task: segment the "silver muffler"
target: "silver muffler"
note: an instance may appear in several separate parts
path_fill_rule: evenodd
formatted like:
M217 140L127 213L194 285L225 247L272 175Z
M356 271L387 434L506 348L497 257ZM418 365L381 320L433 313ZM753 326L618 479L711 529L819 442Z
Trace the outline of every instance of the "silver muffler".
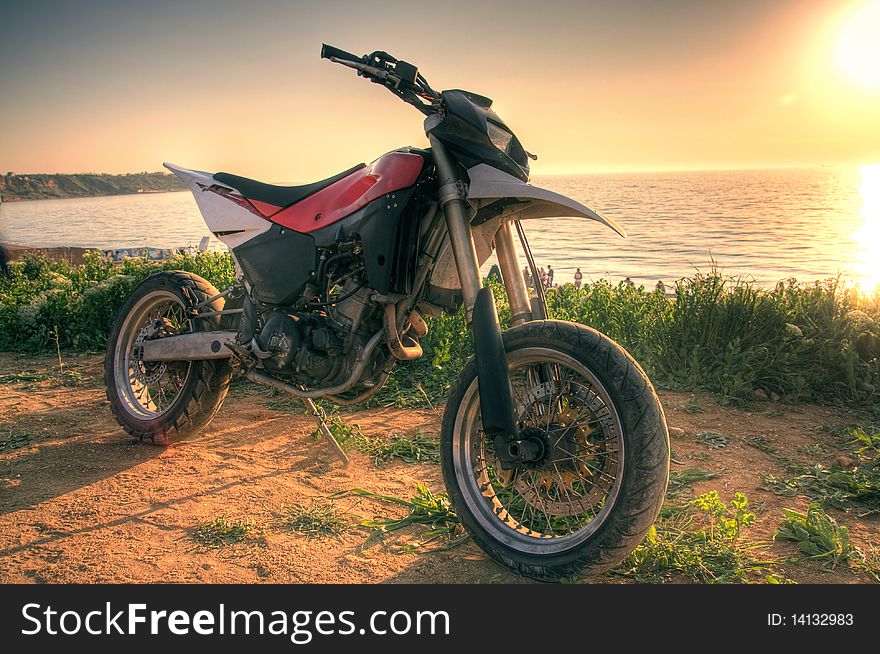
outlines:
M237 331L210 331L190 333L144 341L135 347L141 348L140 359L147 362L172 361L187 361L217 359L227 359L232 357L232 351L224 344L229 340L234 341L237 335Z

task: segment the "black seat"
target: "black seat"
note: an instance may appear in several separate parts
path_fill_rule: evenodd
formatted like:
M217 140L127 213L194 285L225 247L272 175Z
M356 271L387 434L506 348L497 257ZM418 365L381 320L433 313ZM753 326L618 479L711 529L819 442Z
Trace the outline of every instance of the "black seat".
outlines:
M366 166L362 163L332 177L314 183L297 186L284 186L272 185L224 172L213 174L214 179L239 191L244 197L280 207L287 207L325 188Z

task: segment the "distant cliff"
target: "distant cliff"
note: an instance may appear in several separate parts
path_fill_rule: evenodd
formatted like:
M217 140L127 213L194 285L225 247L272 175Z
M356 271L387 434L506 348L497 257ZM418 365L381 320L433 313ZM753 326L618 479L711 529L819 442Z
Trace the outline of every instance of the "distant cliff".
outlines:
M174 175L159 172L149 173L145 172L118 175L85 173L81 174L20 174L10 173L0 176L0 196L3 202L19 200L30 200L114 195L185 190L185 185Z

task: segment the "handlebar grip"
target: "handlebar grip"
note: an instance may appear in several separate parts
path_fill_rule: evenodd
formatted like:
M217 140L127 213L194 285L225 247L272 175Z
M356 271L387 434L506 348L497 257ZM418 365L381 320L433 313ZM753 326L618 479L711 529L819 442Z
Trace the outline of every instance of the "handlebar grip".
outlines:
M321 58L334 58L353 62L364 63L364 57L359 57L353 54L330 45L326 44L322 44L321 54Z

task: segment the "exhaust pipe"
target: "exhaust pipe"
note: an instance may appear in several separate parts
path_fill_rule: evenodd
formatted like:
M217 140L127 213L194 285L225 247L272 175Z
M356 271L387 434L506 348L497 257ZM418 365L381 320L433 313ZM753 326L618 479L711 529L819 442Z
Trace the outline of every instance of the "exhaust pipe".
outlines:
M422 348L416 339L426 335L428 331L427 325L419 313L413 310L410 314L405 332L412 330L417 338L412 337L405 333L401 336L398 332L397 323L397 313L395 304L389 303L385 305L383 316L383 324L387 345L392 355L399 360L411 360L421 357L423 353Z

